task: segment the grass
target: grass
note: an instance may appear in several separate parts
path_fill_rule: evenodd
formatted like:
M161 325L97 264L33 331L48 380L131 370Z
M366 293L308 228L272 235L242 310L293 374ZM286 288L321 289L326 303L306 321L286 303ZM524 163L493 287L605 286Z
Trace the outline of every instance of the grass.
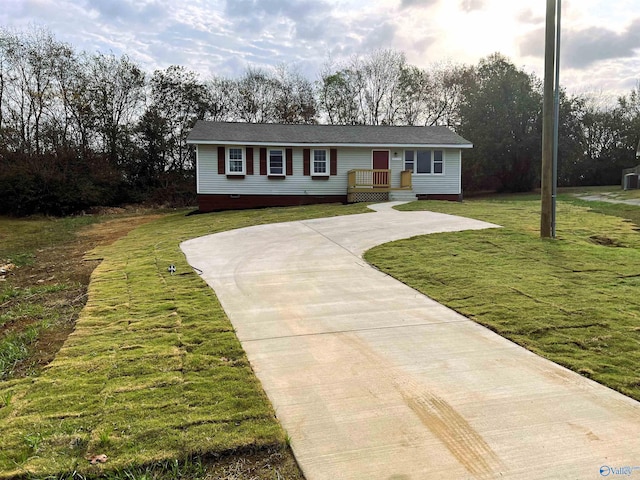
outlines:
M94 250L88 258L104 259L92 275L88 301L74 329L54 361L38 375L0 380L0 477L61 478L100 477L118 479L213 478L230 479L302 478L291 457L282 464L289 438L281 428L215 295L187 264L178 243L197 236L259 224L364 212L364 205L272 209L187 216L180 212L142 226L112 245ZM640 326L637 295L640 279L638 226L640 207L584 202L568 196L559 198L558 241L541 241L538 237L538 198L526 195L469 201L462 204L443 202L416 202L401 209L427 209L482 219L503 225L503 229L417 237L376 248L367 253L368 259L398 278L536 352L640 400ZM0 291L0 304L12 301L8 320L37 314L37 307L17 304L36 299L43 305L57 289L73 288L73 283L55 281L51 284L8 286ZM66 239L84 220L67 229L12 248L14 254L38 260L39 250ZM93 466L87 461L88 456L105 453L109 462ZM175 263L178 273L170 275L166 267Z
M26 358L29 354L29 349L38 337L40 330L49 326L46 322L39 325L31 325L24 330L17 333L10 333L4 336L0 342L0 380L8 377L13 371L18 362Z
M365 212L365 205L339 206L318 206L185 216L183 211L139 227L114 244L94 251L91 257L104 259L93 273L87 303L76 323L76 327L54 360L38 377L4 381L0 386L10 399L0 410L0 478L24 475L39 477L51 475L61 478L73 472L91 476L106 473L112 478L155 478L155 472L178 460L177 465L185 465L194 459L223 456L235 451L249 455L264 455L266 476L272 459L286 446L286 437L215 295L187 264L179 246L180 242L201 235L258 224ZM108 454L108 463L92 466L85 458L98 454ZM232 461L227 478L250 478L232 474L243 469ZM286 478L300 478L295 464ZM178 273L170 275L166 267L175 263ZM288 472L272 471L270 478L279 478Z
M421 236L377 247L366 253L366 259L384 271L442 303L536 353L636 399L640 400L640 258L640 207L612 204L584 202L569 196L560 196L558 204L558 240L539 240L539 196L521 195L494 199L467 201L461 204L442 202L418 202L397 207L401 210L429 210L475 218L502 225L502 229Z
M31 367L27 365L20 365L31 355L35 344L47 332L52 329L69 328L73 316L82 306L77 304L79 299L73 299L81 288L78 284L57 283L48 285L41 285L25 288L16 287L12 285L3 286L0 290L0 307L6 306L0 310L0 326L4 331L0 338L0 380L10 378L18 367L28 371ZM58 293L71 295L71 299L66 300L62 306L59 301ZM36 371L31 369L32 373Z
M43 363L47 362L55 353L47 350L58 350L54 337L61 343L65 334L71 331L75 318L83 305L85 286L77 279L68 276L69 265L59 256L82 228L104 220L97 216L82 216L63 218L54 218L38 216L24 219L0 217L0 266L4 268L0 280L0 381L19 376L30 376L37 375Z
M0 260L10 261L18 266L28 265L32 263L37 251L72 239L79 228L95 223L100 220L97 216L81 216L58 218L37 216L24 219L11 218L3 217L1 221L0 238Z

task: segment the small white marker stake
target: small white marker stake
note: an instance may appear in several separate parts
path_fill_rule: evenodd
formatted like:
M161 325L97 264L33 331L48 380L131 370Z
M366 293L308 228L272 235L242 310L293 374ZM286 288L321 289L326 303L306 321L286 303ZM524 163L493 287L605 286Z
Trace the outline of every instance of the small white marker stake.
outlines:
M171 264L168 268L168 270L172 276L176 271L176 269L175 265Z

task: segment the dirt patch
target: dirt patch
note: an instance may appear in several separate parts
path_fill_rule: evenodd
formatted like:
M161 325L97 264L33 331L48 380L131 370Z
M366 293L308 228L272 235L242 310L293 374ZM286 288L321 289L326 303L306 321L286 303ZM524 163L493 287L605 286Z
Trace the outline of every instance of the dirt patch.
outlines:
M617 240L605 236L599 235L594 235L589 237L591 242L600 245L610 247L625 247L625 245Z
M160 218L162 214L140 214L142 215L112 218L80 229L72 241L37 250L33 262L29 265L4 269L4 279L0 287L10 287L17 295L0 304L0 314L6 319L0 326L0 340L18 335L25 335L37 328L37 338L27 346L27 356L15 364L9 376L15 378L37 374L42 368L51 362L74 328L79 313L86 303L86 294L91 274L100 261L84 259L87 252L99 246L109 245L144 223Z

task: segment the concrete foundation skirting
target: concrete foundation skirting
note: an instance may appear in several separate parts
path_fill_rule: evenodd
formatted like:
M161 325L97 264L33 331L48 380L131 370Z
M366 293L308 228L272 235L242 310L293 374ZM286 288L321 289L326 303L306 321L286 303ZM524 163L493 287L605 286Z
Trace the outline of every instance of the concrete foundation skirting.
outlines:
M458 194L417 194L418 200L439 200L454 201L461 202L463 198L462 193Z
M293 206L328 203L346 203L347 199L347 195L332 195L324 196L302 195L246 195L242 194L234 195L225 194L221 195L211 194L198 194L198 206L200 212L208 212L226 210L247 209L267 207L276 207Z

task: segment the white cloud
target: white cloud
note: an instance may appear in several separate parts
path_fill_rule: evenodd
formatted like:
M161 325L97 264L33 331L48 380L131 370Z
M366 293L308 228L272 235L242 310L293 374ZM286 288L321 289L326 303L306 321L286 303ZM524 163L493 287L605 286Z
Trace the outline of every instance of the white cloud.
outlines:
M148 70L181 64L202 74L238 75L250 64L269 67L282 63L298 64L305 75L313 80L329 53L336 60L344 60L355 54L366 54L377 48L394 48L405 52L410 63L423 67L435 62L448 61L475 64L483 57L498 51L508 56L518 66L541 74L545 2L498 0L194 0L185 3L168 0L1 0L0 26L25 30L32 23L48 27L58 39L72 44L76 49L128 55ZM638 12L638 0L616 0L614 9L609 0L563 0L563 81L569 90L582 90L586 83L621 92L634 85L633 76L640 76L640 32L640 16L634 21L628 12Z
M401 8L427 8L434 5L438 3L439 0L401 0Z
M461 6L462 10L468 12L482 9L485 5L485 0L461 0Z

